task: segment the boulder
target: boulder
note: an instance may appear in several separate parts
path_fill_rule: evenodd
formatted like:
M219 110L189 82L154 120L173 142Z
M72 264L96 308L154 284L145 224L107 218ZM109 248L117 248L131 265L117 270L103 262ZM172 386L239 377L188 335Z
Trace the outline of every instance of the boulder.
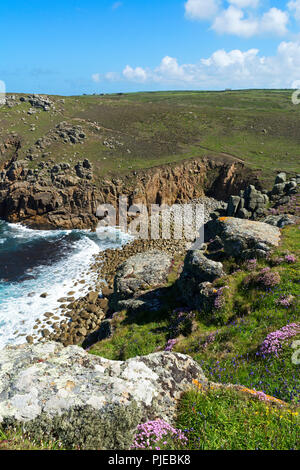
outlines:
M282 228L287 225L292 225L296 223L296 217L293 216L288 214L283 214L285 215L271 215L267 217L263 220L263 222L277 227Z
M114 281L114 298L115 302L132 298L138 296L149 289L153 289L160 286L166 282L169 271L172 265L172 260L170 256L163 252L156 250L138 254L127 259L118 269Z
M178 281L178 285L185 302L192 308L199 310L203 308L209 309L211 306L210 304L213 299L213 293L215 290L211 284L213 281L224 276L223 266L222 263L213 261L209 259L199 250L189 251L185 259L183 269Z
M286 183L287 179L287 177L286 173L282 172L280 173L276 176L275 183L275 185L279 184Z
M136 357L123 362L109 360L89 354L77 346L64 347L57 343L49 342L35 345L10 346L1 351L0 360L0 422L3 429L19 426L33 438L47 440L60 440L65 447L79 446L79 448L108 450L129 449L138 425L148 420L161 418L172 424L175 416L177 401L191 386L194 378L204 385L207 381L200 366L188 356L179 353L161 352L142 357Z
M206 257L202 251L198 250L189 251L185 259L184 263L183 274L189 277L189 275L198 280L198 282L212 282L216 279L224 276L223 266L221 262L216 262Z
M271 250L273 248L278 246L280 241L281 233L279 228L265 223L228 217L223 217L216 220L208 222L206 226L205 236L209 238L214 238L217 234L223 243L225 253L229 256L246 259L258 257L266 257Z

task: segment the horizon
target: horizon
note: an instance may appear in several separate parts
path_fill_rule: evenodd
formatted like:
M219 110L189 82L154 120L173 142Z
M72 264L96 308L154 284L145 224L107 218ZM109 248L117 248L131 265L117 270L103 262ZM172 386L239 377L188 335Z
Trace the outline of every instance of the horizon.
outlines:
M219 91L225 88L239 89L298 89L300 82L300 0L165 0L163 4L158 0L149 2L103 0L99 2L92 0L43 1L31 0L25 4L19 0L3 3L0 22L2 35L2 49L0 67L0 80L4 81L8 89L20 94L26 90L30 93L71 96L121 92L126 93L152 91Z
M178 89L158 90L149 90L131 91L127 92L122 90L109 93L101 93L103 92L95 93L86 93L84 92L80 94L51 94L46 92L36 93L27 91L17 92L6 90L5 94L8 95L42 95L62 97L71 97L94 96L124 95L139 94L145 94L149 93L153 94L160 93L208 93L241 92L264 91L269 91L280 92L284 91L289 92L299 89L295 87L296 88L252 88L212 89L213 90L205 89L188 89L182 90Z

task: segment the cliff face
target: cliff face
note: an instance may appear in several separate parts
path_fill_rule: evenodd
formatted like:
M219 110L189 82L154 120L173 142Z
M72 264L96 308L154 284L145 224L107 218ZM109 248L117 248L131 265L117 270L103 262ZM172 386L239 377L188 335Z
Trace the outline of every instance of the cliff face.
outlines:
M0 170L0 218L12 222L22 222L34 228L47 229L61 228L65 229L78 228L93 228L97 223L96 211L99 204L108 203L113 204L116 208L119 195L127 195L129 204L137 203L152 204L172 204L180 202L187 202L207 194L218 199L228 199L230 195L237 194L250 183L258 185L256 176L247 170L242 162L232 160L200 158L131 173L117 177L107 178L99 182L95 181L91 164L86 160L78 162L73 169L67 164L60 164L54 165L48 161L42 164L38 170L29 169L27 161L18 161L13 157Z

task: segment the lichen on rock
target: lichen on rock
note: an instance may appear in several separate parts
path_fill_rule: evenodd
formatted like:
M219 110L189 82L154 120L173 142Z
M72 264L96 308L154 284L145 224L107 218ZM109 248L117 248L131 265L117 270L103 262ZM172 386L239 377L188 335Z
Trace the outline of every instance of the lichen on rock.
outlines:
M129 449L136 429L137 425L150 419L161 418L171 423L175 418L177 402L181 395L191 387L193 378L205 384L206 379L200 366L190 357L178 353L162 352L134 358L124 361L112 361L89 354L77 346L64 347L57 343L50 342L36 345L9 346L1 351L0 364L0 423L3 428L21 426L23 430L38 439L45 438L60 440L66 448L77 446L90 449Z

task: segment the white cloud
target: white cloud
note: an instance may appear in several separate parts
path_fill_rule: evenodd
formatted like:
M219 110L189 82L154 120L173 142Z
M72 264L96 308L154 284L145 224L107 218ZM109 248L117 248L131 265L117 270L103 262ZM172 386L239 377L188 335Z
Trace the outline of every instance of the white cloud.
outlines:
M265 12L261 18L256 18L246 19L245 14L242 10L231 5L227 10L223 10L215 19L212 28L217 32L222 34L226 33L248 38L258 34L262 34L269 33L273 35L284 35L287 31L287 26L289 18L287 13L276 8L271 8L269 11Z
M127 65L123 71L123 75L126 79L130 81L141 82L145 82L147 78L147 73L143 68L139 67L136 67L134 70L131 66Z
M249 19L244 19L244 12L236 7L231 5L227 10L223 10L220 15L215 18L212 28L217 32L223 34L223 33L232 34L239 36L246 37L250 37L254 35L258 32L258 21Z
M243 65L249 61L256 58L259 51L258 49L251 49L245 52L238 50L233 50L228 53L224 50L219 50L213 53L211 57L207 59L202 59L201 61L204 65L209 66L213 65L217 67L223 68L232 65L236 64Z
M287 31L287 26L289 19L288 14L276 8L272 8L264 14L261 21L260 28L262 32L267 32L280 35L284 35Z
M185 5L186 17L189 19L193 19L201 21L208 20L212 22L211 28L219 34L229 34L247 38L257 35L264 34L278 35L281 36L288 32L287 28L289 17L288 12L273 7L266 11L262 12L260 0L227 0L227 8L225 1L217 0L188 0ZM295 17L300 17L300 0L292 0L287 4L288 9L294 12Z
M187 18L200 20L207 19L214 17L218 10L219 6L219 0L188 0L185 4L185 11Z
M296 19L300 21L300 0L291 0L287 5L289 10L292 11L293 14Z
M300 42L289 42L283 41L279 45L275 56L264 56L260 54L258 49L251 49L244 51L236 49L227 52L223 49L217 50L209 58L200 58L199 62L194 64L181 64L175 57L165 56L157 67L149 68L126 66L121 75L110 73L105 75L93 74L93 81L106 80L149 84L186 89L200 88L205 89L244 88L289 88L300 79Z

